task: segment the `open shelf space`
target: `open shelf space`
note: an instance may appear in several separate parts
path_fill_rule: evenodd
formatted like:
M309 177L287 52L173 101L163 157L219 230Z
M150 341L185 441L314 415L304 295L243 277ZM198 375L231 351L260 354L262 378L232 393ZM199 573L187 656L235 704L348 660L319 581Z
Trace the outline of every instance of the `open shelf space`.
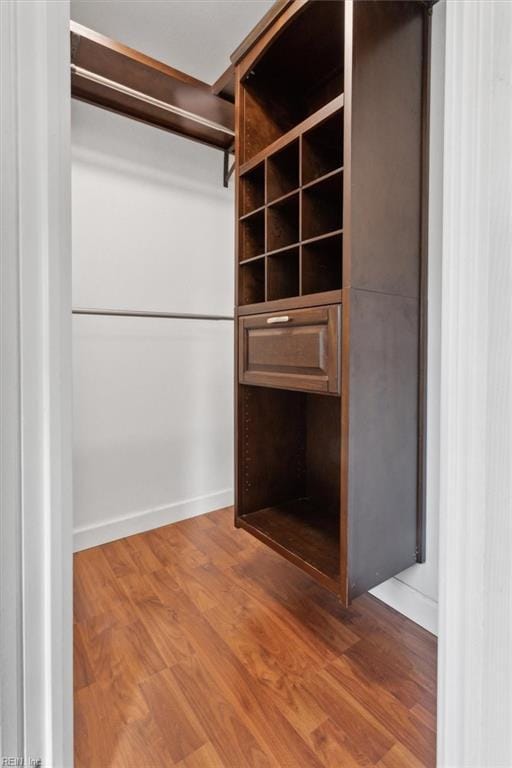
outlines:
M241 263L239 271L239 293L238 300L240 305L246 305L265 301L265 259L264 257L245 263Z
M296 499L289 502L242 516L242 520L276 544L290 552L298 558L333 580L339 577L339 525L334 517L328 519L325 525L319 509L311 499Z
M264 210L260 210L249 217L240 221L240 260L250 259L256 256L263 254L265 250L265 214Z
M299 295L299 248L295 247L267 257L267 289L266 300L270 301Z
M316 571L331 581L339 578L339 539L340 477L339 465L341 422L340 398L276 389L240 385L239 400L244 428L241 472L244 479L239 506L240 522L250 525L277 547L290 553L307 572Z
M267 159L267 202L271 202L299 188L299 141L297 138L295 141Z
M302 190L302 227L301 240L308 240L341 229L343 224L343 176L340 172Z
M299 193L278 202L267 207L267 251L271 252L298 243L299 239Z
M342 234L338 234L315 241L302 246L302 295L340 289L342 286L342 261L343 249Z
M343 66L344 56L344 4L327 0L316 0L305 6L267 48L250 69L242 83L242 94L245 129L242 163L248 160L335 97L343 92L344 80Z
M263 206L265 202L265 170L264 163L261 163L243 175L240 181L241 211L241 215L245 215Z
M309 131L305 132L302 139L302 184L304 185L333 171L342 167L343 163L343 112L339 111Z

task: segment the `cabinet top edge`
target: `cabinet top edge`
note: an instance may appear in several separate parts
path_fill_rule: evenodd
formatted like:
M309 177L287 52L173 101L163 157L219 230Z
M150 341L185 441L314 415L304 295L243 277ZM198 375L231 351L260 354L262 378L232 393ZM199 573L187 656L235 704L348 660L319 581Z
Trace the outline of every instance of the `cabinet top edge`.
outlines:
M232 54L230 58L232 65L237 65L240 61L253 47L286 10L295 3L297 4L297 12L304 4L304 2L297 2L297 0L276 0L273 4L262 18L242 41ZM433 7L440 0L413 0L428 9L426 11L431 11ZM312 2L315 0L306 0L306 2Z

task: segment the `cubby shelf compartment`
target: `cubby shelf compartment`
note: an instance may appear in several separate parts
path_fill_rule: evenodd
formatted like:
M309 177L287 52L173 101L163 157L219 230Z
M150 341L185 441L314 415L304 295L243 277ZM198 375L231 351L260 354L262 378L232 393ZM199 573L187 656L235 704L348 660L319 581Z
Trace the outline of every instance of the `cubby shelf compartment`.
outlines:
M302 225L301 240L303 241L336 231L342 228L343 224L343 175L341 172L334 175L331 175L315 184L308 186L302 190Z
M240 177L243 177L261 164L268 158L276 154L294 142L301 136L312 130L318 125L322 124L332 116L338 114L343 115L344 99L344 95L340 94L324 105L316 112L308 117L307 119L284 134L264 148L254 156L241 163L239 170Z
M265 202L265 171L264 162L262 162L241 176L240 182L241 216L248 214L262 207Z
M334 235L310 241L302 246L302 294L305 295L338 289L342 288L342 273L343 235L339 233Z
M265 302L265 257L259 258L255 258L247 262L241 262L239 270L239 281L238 304L243 305Z
M240 262L265 253L265 211L261 209L249 216L244 218L240 221L240 229L239 233L240 241Z
M267 207L267 251L271 252L298 243L299 239L299 221L300 217L299 204L299 194L297 193Z
M299 275L300 271L299 266L300 260L298 247L294 247L267 256L267 283L266 300L271 301L299 295Z
M281 150L268 157L267 162L267 202L272 202L284 196L293 191L298 189L299 185L299 166L300 162L299 151L299 140L297 139Z
M305 132L302 138L302 184L304 185L342 167L343 163L343 111L338 111L310 130Z

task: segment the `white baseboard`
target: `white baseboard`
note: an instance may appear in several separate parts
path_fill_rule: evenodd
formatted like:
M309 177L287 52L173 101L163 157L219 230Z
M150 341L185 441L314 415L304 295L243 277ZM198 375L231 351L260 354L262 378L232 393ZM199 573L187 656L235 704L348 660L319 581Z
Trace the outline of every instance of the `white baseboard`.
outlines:
M370 593L405 616L437 636L438 605L435 601L397 578L393 578L369 591Z
M226 489L214 493L134 513L130 515L107 520L93 525L75 528L73 536L73 547L75 552L110 542L122 538L210 512L233 504L233 489Z

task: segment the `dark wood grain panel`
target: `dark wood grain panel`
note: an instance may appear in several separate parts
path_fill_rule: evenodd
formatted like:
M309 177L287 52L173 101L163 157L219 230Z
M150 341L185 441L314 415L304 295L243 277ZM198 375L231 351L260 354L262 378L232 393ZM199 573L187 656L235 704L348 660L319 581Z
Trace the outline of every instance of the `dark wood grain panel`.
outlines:
M400 0L381 2L359 0L353 4L350 162L351 166L350 197L351 238L350 265L350 284L354 287L416 297L419 291L421 236L422 137L424 93L423 62L427 52L424 45L425 10L419 3Z
M71 54L72 64L161 101L197 115L232 131L234 127L234 106L229 101L216 95L208 84L72 21L71 26ZM207 144L222 149L229 149L233 144L233 136L211 126L201 125L184 116L176 115L133 96L117 92L107 85L94 82L76 72L72 72L71 89L73 97Z
M353 597L382 582L416 562L416 530L418 462L417 449L418 405L418 300L364 291L351 290L350 313L350 380L348 466L348 510L350 592Z
M339 392L339 345L340 321L339 308L337 306L293 311L287 314L250 316L239 319L239 381L245 384L327 392L335 394Z

